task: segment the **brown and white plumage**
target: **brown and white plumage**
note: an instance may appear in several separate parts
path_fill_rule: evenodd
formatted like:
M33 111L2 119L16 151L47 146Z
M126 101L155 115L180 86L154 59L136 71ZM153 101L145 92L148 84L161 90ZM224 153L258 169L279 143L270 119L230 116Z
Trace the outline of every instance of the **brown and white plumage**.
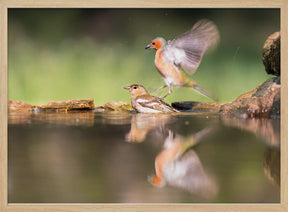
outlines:
M145 46L147 50L152 48L156 50L155 61L156 68L163 77L165 82L165 86L160 87L169 87L169 95L173 90L173 85L181 87L191 87L197 90L203 94L213 99L213 96L206 91L186 76L186 74L182 72L182 69L191 74L195 73L201 62L203 56L206 51L211 48L215 47L219 40L219 33L217 28L212 21L205 20L200 20L188 31L171 40L166 41L163 37L158 37L152 40L149 45Z
M123 88L129 91L131 95L131 102L132 106L137 112L144 113L164 113L179 112L161 99L157 97L153 96L150 95L145 88L141 85L135 84Z

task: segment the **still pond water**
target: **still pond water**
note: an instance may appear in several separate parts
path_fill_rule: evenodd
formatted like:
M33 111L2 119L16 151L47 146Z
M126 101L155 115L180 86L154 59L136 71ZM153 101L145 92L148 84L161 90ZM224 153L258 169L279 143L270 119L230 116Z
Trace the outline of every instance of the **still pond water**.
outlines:
M8 203L279 203L280 199L280 120L262 119L246 119L224 118L212 113L182 113L178 115L156 115L129 113L100 113L84 112L23 114L9 112L8 139Z

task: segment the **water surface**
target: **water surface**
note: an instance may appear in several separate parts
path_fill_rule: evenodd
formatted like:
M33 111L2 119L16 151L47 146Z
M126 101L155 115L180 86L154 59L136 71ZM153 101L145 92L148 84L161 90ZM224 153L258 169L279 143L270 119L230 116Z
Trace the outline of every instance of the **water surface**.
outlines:
M244 119L224 118L212 113L182 113L178 115L155 115L131 113L96 113L84 112L36 113L9 113L8 138L8 197L9 203L203 203L280 203L280 120L266 119Z

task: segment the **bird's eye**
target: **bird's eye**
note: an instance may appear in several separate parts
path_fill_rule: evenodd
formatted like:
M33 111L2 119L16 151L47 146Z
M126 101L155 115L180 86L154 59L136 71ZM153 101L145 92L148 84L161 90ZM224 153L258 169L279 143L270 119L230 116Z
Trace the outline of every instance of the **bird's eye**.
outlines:
M155 42L152 42L152 45L155 45Z
M137 89L136 85L135 87L134 85L133 89Z

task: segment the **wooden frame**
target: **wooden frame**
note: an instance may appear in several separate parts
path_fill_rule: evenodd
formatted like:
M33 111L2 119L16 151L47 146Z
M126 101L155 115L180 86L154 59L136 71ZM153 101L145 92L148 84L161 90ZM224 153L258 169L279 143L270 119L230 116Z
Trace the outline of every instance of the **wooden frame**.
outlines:
M0 195L1 211L89 211L93 210L108 211L116 211L120 210L129 211L141 211L145 210L156 211L164 210L183 211L243 211L288 211L288 162L287 127L288 123L287 108L287 82L288 78L287 69L288 65L287 54L288 43L287 45L288 30L287 23L288 18L287 16L288 4L286 0L273 0L269 1L261 0L246 1L240 0L204 0L200 1L192 0L169 1L159 0L155 1L147 0L134 0L114 1L116 0L105 1L93 0L95 1L67 0L52 1L46 0L40 0L36 1L28 0L24 1L20 0L0 0L0 44L1 48L0 55L0 112L1 116L0 125L0 160L1 164L0 169ZM150 7L184 8L186 7L195 8L199 7L204 8L240 8L281 8L281 69L282 75L281 79L282 83L281 88L281 200L280 204L175 204L166 205L162 204L8 204L7 185L7 86L7 14L8 8L17 8L15 7L23 8L27 7L34 8L40 7L55 8L57 7L68 8L101 7L106 8L112 7L131 8L139 7L143 8Z

